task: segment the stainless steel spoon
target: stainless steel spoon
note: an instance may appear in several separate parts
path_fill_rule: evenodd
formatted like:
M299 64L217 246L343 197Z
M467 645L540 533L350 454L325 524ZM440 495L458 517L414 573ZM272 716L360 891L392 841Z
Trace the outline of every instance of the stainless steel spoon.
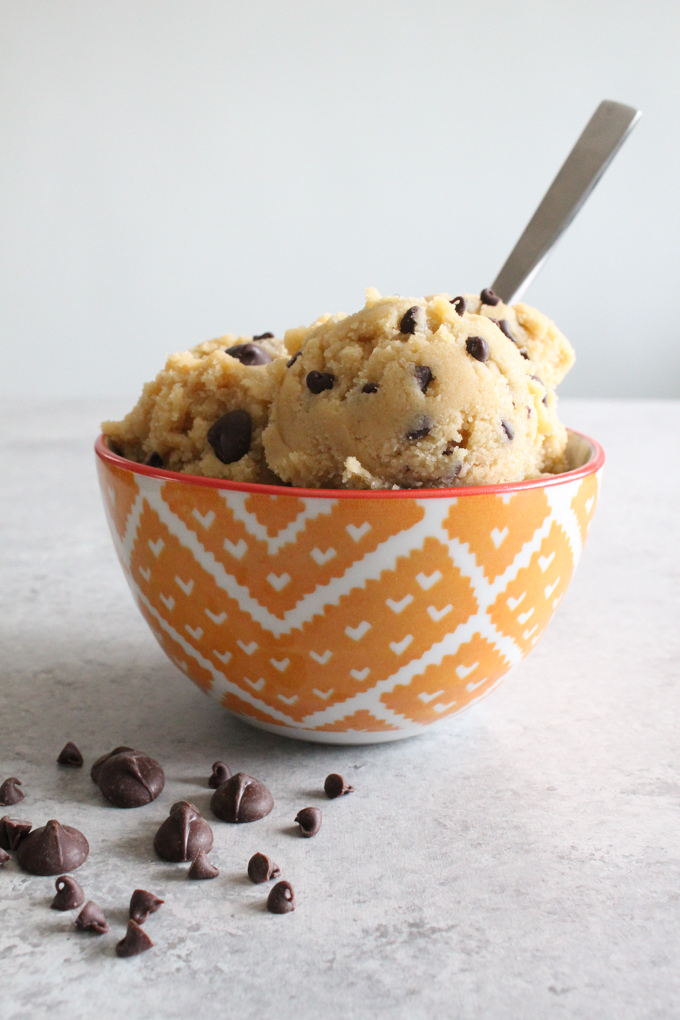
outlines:
M554 245L580 209L641 116L641 112L629 106L611 101L603 101L598 107L579 138L491 287L507 303L517 300L540 270Z

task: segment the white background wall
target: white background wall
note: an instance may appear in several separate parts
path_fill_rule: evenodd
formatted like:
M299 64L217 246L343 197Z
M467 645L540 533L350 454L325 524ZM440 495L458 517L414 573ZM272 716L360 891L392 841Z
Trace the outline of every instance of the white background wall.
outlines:
M165 354L227 331L257 333L309 322L323 312L359 309L367 284L389 293L477 290L492 280L597 103L607 97L641 107L643 119L526 297L556 320L577 347L578 362L562 393L586 396L680 396L680 316L677 311L680 221L680 4L675 0L250 0L1 0L0 22L0 391L6 395L132 395L161 367Z

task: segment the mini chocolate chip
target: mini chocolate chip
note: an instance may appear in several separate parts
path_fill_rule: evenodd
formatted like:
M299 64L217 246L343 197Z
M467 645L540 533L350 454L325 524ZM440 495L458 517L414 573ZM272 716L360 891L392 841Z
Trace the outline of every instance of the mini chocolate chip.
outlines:
M290 883L286 881L280 881L270 891L267 901L267 908L271 913L278 914L284 914L295 910L295 898L293 889Z
M6 851L16 851L23 839L27 837L32 828L32 822L3 816L0 820L0 848Z
M520 353L525 360L530 360L530 356L525 348L520 348Z
M344 778L338 774L329 774L324 783L324 788L325 792L330 799L334 799L348 793L354 792L354 788L345 782Z
M262 334L253 336L253 340L255 341L274 338L274 333L268 331Z
M488 360L490 353L488 342L482 337L477 336L467 337L466 344L466 350L475 360L484 363Z
M260 884L279 877L281 873L279 866L275 864L272 860L262 853L256 853L249 859L247 870L248 876L253 883Z
M61 872L69 872L81 866L89 855L89 843L80 831L70 826L64 825L53 819L44 826L34 830L21 841L17 849L17 860L24 871L36 875L57 875Z
M213 833L210 826L194 805L186 801L179 801L172 806L168 817L159 828L154 838L154 849L160 858L173 862L192 861L201 848L207 852L213 847Z
M249 452L252 438L252 420L250 414L242 409L237 409L222 416L211 426L207 434L207 439L217 457L222 463L229 464L239 460Z
M416 365L414 368L414 374L418 385L422 392L426 393L429 385L435 378L430 368L424 365Z
M101 909L95 902L90 900L85 905L75 921L76 928L82 931L90 931L99 935L106 934L110 929L104 913Z
M306 378L306 383L307 387L312 393L316 395L326 390L332 390L335 380L335 375L328 373L314 370L309 372Z
M233 823L246 823L261 819L270 813L274 805L273 797L267 788L258 780L244 773L237 773L218 788L211 798L211 808L215 815L222 820Z
M400 323L400 331L402 334L411 335L415 333L422 315L421 306L415 305L408 309L403 316Z
M527 416L528 418L531 417L532 411L531 412L531 407L527 406L526 411L527 409Z
M298 351L295 355L293 355L289 361L287 363L286 367L288 368L292 367L301 355L302 351Z
M220 761L213 762L212 773L208 781L208 786L213 789L216 789L230 778L232 774L231 769L224 763Z
M56 879L55 887L57 892L49 908L60 911L66 911L75 909L81 906L84 902L85 898L83 889L77 881L69 875L63 875Z
M163 468L163 458L156 452L152 452L148 457L144 463L147 466L154 468Z
M11 858L10 854L5 850L0 848L0 867L4 866Z
M445 475L442 480L448 482L452 481L460 475L462 468L462 461L459 461Z
M135 889L131 897L129 908L129 917L134 920L137 924L143 924L147 919L149 915L156 912L165 901L147 891L142 889Z
M11 806L21 802L24 798L24 793L16 787L22 786L22 782L15 777L10 777L4 781L0 787L0 806Z
M129 920L125 937L117 943L115 949L116 955L121 958L126 958L138 955L152 948L154 944L144 930L133 920Z
M98 786L104 797L113 805L120 808L134 808L150 803L158 797L164 788L165 778L163 770L156 760L145 754L125 746L121 746L96 760L91 769L91 777Z
M497 324L502 333L509 339L516 344L517 342L510 329L509 324L507 319L501 319L497 320Z
M298 812L294 821L298 824L301 836L307 838L313 837L319 832L322 822L322 813L320 809L315 807L308 807Z
M466 299L462 296L457 296L450 301L458 315L462 316L466 313L467 305Z
M484 288L480 294L480 298L483 305L494 306L501 302L501 298L490 288Z
M407 433L406 438L410 441L416 441L426 437L431 432L431 423L429 423L427 419L422 419L419 427Z
M245 366L250 367L264 365L270 363L273 359L271 355L262 347L254 343L243 343L225 349L225 353L239 361ZM254 339L261 339L274 336L270 333L261 335L263 337L254 337Z
M57 763L63 765L71 767L83 767L83 758L81 753L78 748L74 743L69 741L64 747L57 758Z
M362 388L362 393L372 394L378 392L379 386L375 383L366 383Z
M508 439L508 440L512 441L514 438L514 426L508 421L502 418L501 423L502 427Z
M209 880L218 877L219 873L219 869L209 861L207 854L203 850L199 850L192 862L187 874L188 878L194 880Z

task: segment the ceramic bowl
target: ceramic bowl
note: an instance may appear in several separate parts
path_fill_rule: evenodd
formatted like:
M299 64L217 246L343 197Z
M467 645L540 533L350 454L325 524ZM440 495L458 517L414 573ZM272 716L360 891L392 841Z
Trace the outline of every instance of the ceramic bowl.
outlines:
M170 472L133 463L110 452L101 436L95 445L101 488L116 551L137 604L158 642L174 664L219 704L255 726L300 739L349 745L409 737L457 713L489 693L537 643L565 592L578 561L595 508L605 454L596 442L571 431L569 449L572 471L535 480L474 488L381 491L315 490L230 482Z

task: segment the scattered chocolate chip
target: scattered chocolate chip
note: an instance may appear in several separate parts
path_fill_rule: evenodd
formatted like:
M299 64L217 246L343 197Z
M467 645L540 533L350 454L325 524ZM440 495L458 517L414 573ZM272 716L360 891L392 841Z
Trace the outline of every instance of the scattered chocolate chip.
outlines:
M378 392L379 386L375 383L366 383L362 388L362 393L372 394Z
M420 322L422 315L421 306L415 305L408 309L403 316L400 323L400 333L407 335L411 335L415 334Z
M154 944L144 930L133 920L129 920L125 937L117 943L115 949L116 955L121 958L126 958L138 955L152 948Z
M262 853L256 853L249 859L247 870L248 876L253 883L260 884L279 877L281 873L279 866L275 864L272 860Z
M267 901L267 908L271 913L278 914L284 914L295 910L295 898L293 889L290 883L286 881L279 881L270 891Z
M322 822L322 813L320 809L315 807L308 807L298 812L294 821L298 824L301 836L307 838L313 837L319 832Z
M120 808L134 808L150 803L158 797L164 788L165 778L163 770L157 761L146 754L125 746L121 746L96 760L91 769L91 777L98 786L104 797L113 805Z
M22 784L20 780L15 777L10 777L4 781L0 787L0 806L11 806L21 802L24 798L24 793L18 789Z
M192 863L188 871L188 878L194 880L207 880L216 878L219 874L219 869L209 861L207 854L203 850L199 850Z
M274 800L269 790L258 780L244 773L237 773L218 788L211 798L211 808L215 815L222 820L234 823L243 823L258 820L269 814L274 805Z
M165 860L174 862L191 861L201 849L207 852L213 847L213 833L210 826L194 805L186 801L179 801L171 807L169 816L159 828L154 839L154 848L159 857Z
M71 767L83 767L83 758L81 753L75 744L69 741L64 747L57 758L57 763L63 765Z
M514 426L508 421L502 418L501 423L502 427L508 439L508 440L512 441L514 438Z
M3 849L0 849L0 867L4 866L11 858L9 853Z
M252 420L250 414L241 408L227 413L217 420L210 428L207 434L207 439L217 457L222 463L229 464L239 460L249 452L252 438Z
M418 385L422 392L426 393L429 385L435 378L429 366L419 365L414 366L414 374Z
M426 419L422 419L420 427L413 430L407 433L406 438L410 441L416 441L426 437L431 432L431 424Z
M274 338L274 333L268 331L262 334L253 336L253 340L255 341Z
M459 316L463 316L467 309L467 304L466 299L462 296L458 296L453 298L450 302Z
M329 774L324 783L324 789L327 795L330 799L334 799L348 793L355 792L353 787L345 782L342 776L338 774Z
M20 841L17 850L18 863L26 872L36 875L57 875L61 872L69 872L81 866L89 855L89 843L80 831L70 826L62 825L57 820L49 820L45 826L35 829Z
M131 897L129 908L129 916L138 924L143 924L147 919L149 915L156 912L165 901L147 891L142 889L135 889Z
M507 319L501 319L497 320L497 324L502 333L515 344L517 342L510 329L509 324Z
M75 921L76 928L82 931L90 931L99 935L106 934L110 929L104 913L101 909L95 902L90 900L85 905Z
M156 452L152 452L147 458L144 464L153 468L163 468L164 464L162 457Z
M62 911L67 911L75 909L81 906L84 902L84 891L78 882L72 877L68 875L63 875L56 879L55 885L57 892L50 906L51 909Z
M335 381L335 375L314 370L309 372L306 378L306 384L309 390L314 394L319 394L324 391L332 389Z
M3 816L0 820L0 848L4 850L16 851L22 840L28 835L32 828L32 823L28 821Z
M501 298L490 288L484 288L480 294L480 298L483 305L494 306L501 302Z
M484 363L488 360L490 353L488 342L482 337L477 336L467 337L466 344L466 350L475 360Z
M220 761L216 761L212 767L212 773L208 781L208 786L213 789L216 789L230 778L232 775L231 769L224 763Z
M225 353L239 361L245 366L251 367L264 365L270 363L273 359L271 355L263 348L255 343L243 343L225 349ZM259 337L254 337L254 339L262 339L272 337L272 333L267 333Z
M286 367L288 368L292 367L301 355L301 351L299 351L294 355L293 355L289 361L287 363Z

